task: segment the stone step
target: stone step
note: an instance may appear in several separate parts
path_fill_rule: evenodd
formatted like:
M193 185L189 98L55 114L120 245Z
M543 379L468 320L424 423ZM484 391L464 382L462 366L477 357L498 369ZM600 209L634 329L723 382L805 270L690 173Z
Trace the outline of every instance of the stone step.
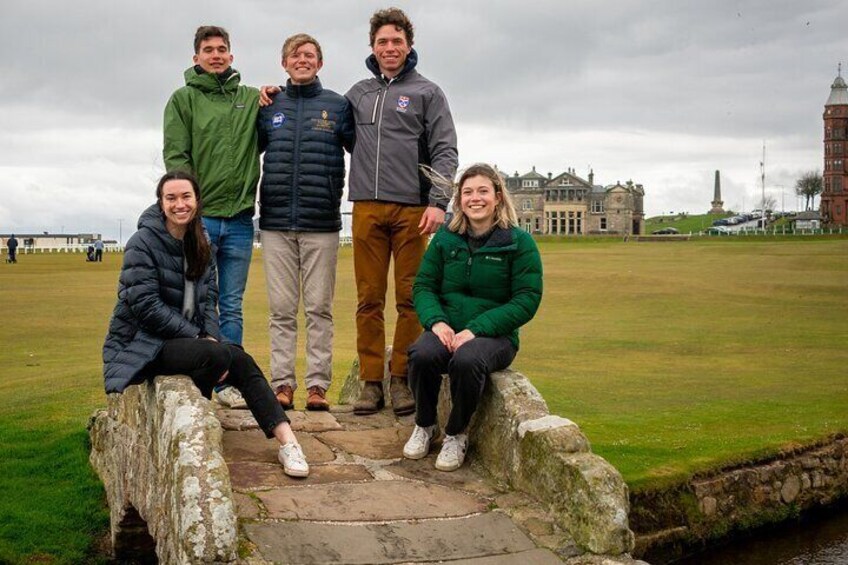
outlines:
M406 520L418 519L459 517L486 511L488 504L486 500L439 485L403 480L389 480L358 483L335 483L311 486L283 488L256 492L255 495L267 509L267 517L276 519L345 522Z
M533 564L546 565L560 562L552 552L536 549L532 541L517 528L509 518L497 512L456 519L370 524L334 524L299 522L269 523L245 523L244 529L262 557L269 561L294 565L310 563L383 564L439 561L464 559L466 563L485 563L529 565Z
M293 431L318 432L342 429L342 426L331 412L321 411L302 411L290 410L286 412L290 420ZM216 415L223 429L237 431L258 429L258 425L249 410L223 408L219 406L216 411Z

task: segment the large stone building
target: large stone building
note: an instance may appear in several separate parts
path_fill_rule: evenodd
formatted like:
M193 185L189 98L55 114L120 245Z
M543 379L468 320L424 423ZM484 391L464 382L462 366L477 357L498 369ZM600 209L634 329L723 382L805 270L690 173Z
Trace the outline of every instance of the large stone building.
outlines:
M841 63L838 74L831 88L831 93L826 103L823 116L824 124L824 171L822 177L821 214L824 223L832 225L848 225L848 87L841 75Z
M587 179L580 178L572 167L555 176L551 173L542 176L533 166L531 171L523 175L505 176L506 185L513 197L518 215L520 227L531 233L545 235L644 234L644 190L642 186L631 181L605 186L594 184L594 173L590 171Z

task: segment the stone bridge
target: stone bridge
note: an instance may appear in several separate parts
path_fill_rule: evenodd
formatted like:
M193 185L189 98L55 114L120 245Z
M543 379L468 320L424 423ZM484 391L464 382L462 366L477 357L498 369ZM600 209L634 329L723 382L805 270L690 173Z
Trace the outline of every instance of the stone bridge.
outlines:
M225 410L204 399L186 377L157 377L153 383L131 387L122 395L110 395L107 409L96 412L90 423L91 461L104 483L110 508L113 549L118 559L167 563L396 563L447 562L469 564L637 564L629 556L635 540L628 526L628 491L618 472L590 450L587 439L573 422L550 414L542 397L522 374L508 371L493 374L471 428L471 447L466 464L453 474L433 469L435 453L419 461L404 460L400 452L413 427L412 416L396 418L389 407L374 416L354 416L348 404L359 392L356 366L342 388L341 403L328 412L288 412L312 470L307 479L287 478L276 460L276 441L266 439L247 410ZM449 397L444 393L439 417L444 418Z

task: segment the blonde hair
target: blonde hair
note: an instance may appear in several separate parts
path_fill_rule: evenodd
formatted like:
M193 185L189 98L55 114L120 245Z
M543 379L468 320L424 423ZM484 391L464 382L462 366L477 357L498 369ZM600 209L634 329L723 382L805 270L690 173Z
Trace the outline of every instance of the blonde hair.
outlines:
M506 189L503 179L498 171L493 167L484 163L477 163L464 170L455 185L456 189L451 202L452 218L448 225L448 230L464 235L468 230L469 221L461 209L461 190L466 181L475 176L482 176L490 180L496 193L501 195L500 201L496 204L493 225L505 229L519 225L516 210L510 194Z
M311 36L305 33L298 33L287 38L284 43L281 52L283 60L302 46L306 44L311 44L315 45L319 62L323 62L323 56L321 47L317 40Z

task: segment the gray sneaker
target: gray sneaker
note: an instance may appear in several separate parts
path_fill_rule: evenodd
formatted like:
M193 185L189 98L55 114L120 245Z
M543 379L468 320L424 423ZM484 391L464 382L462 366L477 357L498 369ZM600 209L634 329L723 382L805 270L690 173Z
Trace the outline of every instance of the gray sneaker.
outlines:
M307 477L309 473L309 467L301 448L299 444L291 442L280 446L278 453L278 460L283 465L284 473L293 477Z
M233 409L246 409L247 405L241 393L233 386L227 386L216 393L218 402L220 405Z
M429 452L431 442L439 433L438 427L435 424L427 427L423 427L416 425L409 439L406 443L403 449L404 458L416 460L421 459L427 456Z
M442 447L435 464L435 468L442 471L453 471L462 466L466 453L468 441L467 434L458 434L454 436L446 435L443 441Z

